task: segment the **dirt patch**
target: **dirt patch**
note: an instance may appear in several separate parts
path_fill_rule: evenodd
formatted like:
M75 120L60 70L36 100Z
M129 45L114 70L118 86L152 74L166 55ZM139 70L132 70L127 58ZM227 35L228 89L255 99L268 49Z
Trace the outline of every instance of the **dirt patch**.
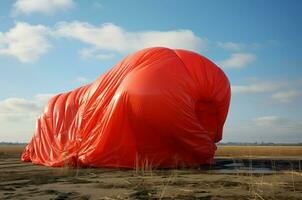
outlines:
M147 170L143 171L94 168L84 168L80 169L72 168L54 168L36 165L21 162L18 154L5 153L5 155L0 155L0 199L107 199L213 199L221 199L225 200L232 199L301 199L302 193L302 180L301 159L274 158L270 159L258 158L248 159L244 158L217 158L215 165L192 168Z

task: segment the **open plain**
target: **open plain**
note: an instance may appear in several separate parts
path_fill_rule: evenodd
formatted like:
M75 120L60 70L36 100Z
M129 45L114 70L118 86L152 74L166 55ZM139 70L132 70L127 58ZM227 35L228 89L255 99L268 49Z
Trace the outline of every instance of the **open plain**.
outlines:
M19 157L25 145L0 145L0 199L109 199L225 199L302 199L302 146L218 146L215 164L210 166L201 166L197 168L163 169L146 169L128 170L97 168L71 168L67 167L53 168L21 162Z

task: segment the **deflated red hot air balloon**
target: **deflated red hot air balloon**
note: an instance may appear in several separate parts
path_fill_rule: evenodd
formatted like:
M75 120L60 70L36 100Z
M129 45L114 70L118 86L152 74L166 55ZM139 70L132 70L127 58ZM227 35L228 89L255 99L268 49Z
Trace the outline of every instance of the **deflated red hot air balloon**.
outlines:
M222 139L223 126L227 116L230 100L230 84L222 70L209 60L199 54L186 50L162 48L148 48L128 56L92 83L69 92L57 95L51 98L44 111L38 119L34 135L22 154L22 160L49 166L80 166L103 167L135 168L147 164L153 167L165 167L190 166L211 163L216 149L215 143Z

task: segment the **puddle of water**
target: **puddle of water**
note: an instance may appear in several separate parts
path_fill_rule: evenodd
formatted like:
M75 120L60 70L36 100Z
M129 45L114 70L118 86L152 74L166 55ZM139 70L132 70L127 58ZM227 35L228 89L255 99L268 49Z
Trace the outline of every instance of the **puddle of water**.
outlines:
M244 164L242 163L229 163L231 164L226 164L223 166L228 167L244 167Z
M267 168L257 168L253 169L242 167L244 168L232 169L226 169L212 170L209 172L213 173L230 174L239 174L237 173L242 174L240 173L247 174L273 174L273 171L271 169Z

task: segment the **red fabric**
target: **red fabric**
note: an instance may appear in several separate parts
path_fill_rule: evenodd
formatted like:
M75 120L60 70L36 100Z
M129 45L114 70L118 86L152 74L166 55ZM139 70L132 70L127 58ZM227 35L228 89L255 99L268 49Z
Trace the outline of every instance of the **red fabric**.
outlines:
M216 147L215 143L221 140L223 127L228 111L230 99L230 84L223 71L212 62L196 53L184 50L174 50L166 48L148 48L128 56L117 64L109 71L90 84L66 93L56 95L48 103L44 111L38 119L34 136L23 152L22 160L49 166L62 166L66 165L77 166L110 167L134 168L146 165L153 167L175 167L181 165L188 166L212 162Z

